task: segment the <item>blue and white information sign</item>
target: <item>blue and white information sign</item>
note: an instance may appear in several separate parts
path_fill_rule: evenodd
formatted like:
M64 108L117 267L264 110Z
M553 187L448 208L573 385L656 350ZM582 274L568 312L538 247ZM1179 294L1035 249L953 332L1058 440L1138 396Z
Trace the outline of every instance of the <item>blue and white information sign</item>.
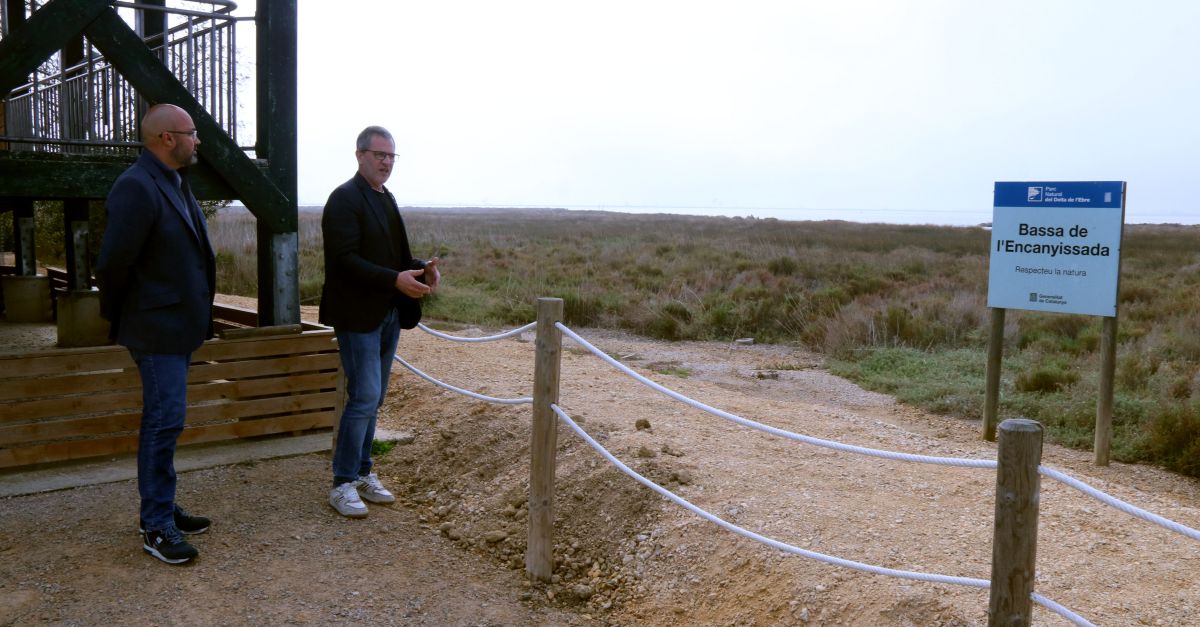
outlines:
M988 294L988 307L1108 316L1116 316L1121 242L1124 219L1125 183L1120 181L1098 182L995 182Z

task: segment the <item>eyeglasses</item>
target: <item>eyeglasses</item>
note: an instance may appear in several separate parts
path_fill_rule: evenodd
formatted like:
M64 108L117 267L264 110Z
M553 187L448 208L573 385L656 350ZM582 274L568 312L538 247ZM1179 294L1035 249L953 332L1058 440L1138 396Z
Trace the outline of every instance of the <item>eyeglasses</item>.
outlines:
M166 130L165 132L173 134L185 135L190 136L194 139L198 136L198 132L195 128L191 130L185 131Z
M388 152L369 150L359 150L362 152L371 154L377 161L383 162L389 160L393 162L397 159L397 154Z

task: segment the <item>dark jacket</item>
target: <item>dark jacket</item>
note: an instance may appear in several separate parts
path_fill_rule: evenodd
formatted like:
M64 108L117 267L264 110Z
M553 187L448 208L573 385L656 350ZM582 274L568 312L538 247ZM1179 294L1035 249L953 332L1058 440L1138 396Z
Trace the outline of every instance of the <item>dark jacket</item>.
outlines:
M204 218L185 180L181 189L176 187L172 171L148 151L143 151L139 159L116 180L106 201L107 221L96 271L101 300L101 314L111 323L110 336L118 343L132 349L153 353L188 354L213 335L212 306L215 294L215 259L208 237Z
M404 295L395 285L399 271L424 268L424 261L412 257L403 220L397 213L398 232L390 232L388 212L398 211L390 192L376 193L361 175L356 173L353 178L336 188L327 199L322 218L325 260L325 278L320 306L319 322L339 329L354 332L370 332L380 325L390 308L397 310L402 328L414 328L421 316L420 301Z

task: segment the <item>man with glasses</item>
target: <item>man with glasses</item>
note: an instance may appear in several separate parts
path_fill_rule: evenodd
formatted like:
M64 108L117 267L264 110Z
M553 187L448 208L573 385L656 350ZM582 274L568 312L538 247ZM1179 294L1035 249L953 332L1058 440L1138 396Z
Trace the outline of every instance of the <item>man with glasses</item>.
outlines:
M190 515L176 503L176 475L173 463L177 440L185 423L188 368L192 352L213 335L211 312L215 293L215 261L202 212L181 170L197 162L196 147L201 143L189 114L175 105L161 104L151 107L141 122L144 149L137 161L116 180L106 201L107 221L96 271L103 316L110 321L110 338L129 349L141 378L143 402L137 457L140 510L139 526L145 552L168 564L183 564L195 558L199 553L182 535L206 532L210 519Z
M372 470L371 450L378 411L385 398L391 366L401 330L415 327L421 316L420 299L436 290L440 279L436 257L426 261L412 257L406 230L396 201L384 184L390 177L395 161L395 143L390 133L380 126L369 126L359 134L356 144L357 173L330 194L322 216L325 270L319 318L320 322L334 327L345 378L347 396L338 427L333 457L333 485L328 502L338 513L351 518L366 517L368 510L362 499L376 503L392 503L395 499Z

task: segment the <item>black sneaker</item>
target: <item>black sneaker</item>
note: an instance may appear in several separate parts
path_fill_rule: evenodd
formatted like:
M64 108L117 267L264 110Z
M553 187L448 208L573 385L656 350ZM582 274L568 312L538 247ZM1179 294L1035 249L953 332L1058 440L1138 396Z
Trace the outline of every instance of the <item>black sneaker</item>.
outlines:
M210 519L202 516L192 516L186 510L175 504L173 517L175 526L181 534L191 535L204 533L209 527L211 523ZM139 524L138 529L139 533L145 533L144 525L139 517Z
M176 528L171 527L160 531L143 532L143 548L146 553L168 564L182 564L190 561L198 556L198 550L186 541Z

